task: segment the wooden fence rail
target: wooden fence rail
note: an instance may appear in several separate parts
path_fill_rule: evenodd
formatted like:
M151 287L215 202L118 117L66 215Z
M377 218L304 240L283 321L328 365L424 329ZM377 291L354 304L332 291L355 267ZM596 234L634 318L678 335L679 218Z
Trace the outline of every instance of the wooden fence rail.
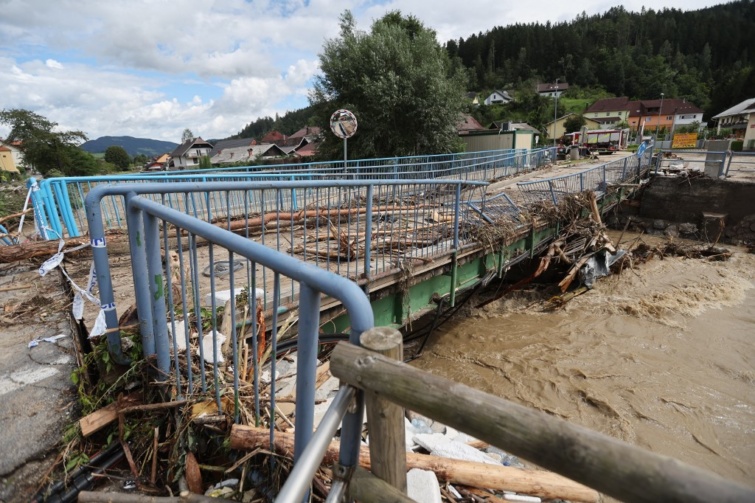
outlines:
M441 422L562 475L626 502L755 502L755 489L726 480L710 472L687 465L673 458L662 456L588 429L411 367L362 348L342 342L338 344L331 357L330 372L346 383L376 394L399 405Z

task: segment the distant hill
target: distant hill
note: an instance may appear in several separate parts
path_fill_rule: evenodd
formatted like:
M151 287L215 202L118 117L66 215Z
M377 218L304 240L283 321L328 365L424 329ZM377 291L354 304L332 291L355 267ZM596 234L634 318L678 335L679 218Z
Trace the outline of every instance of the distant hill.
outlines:
M141 154L145 155L149 157L172 152L178 145L177 143L143 138L136 138L128 136L105 136L94 140L90 140L81 145L82 150L92 153L104 153L109 146L122 146L131 157Z

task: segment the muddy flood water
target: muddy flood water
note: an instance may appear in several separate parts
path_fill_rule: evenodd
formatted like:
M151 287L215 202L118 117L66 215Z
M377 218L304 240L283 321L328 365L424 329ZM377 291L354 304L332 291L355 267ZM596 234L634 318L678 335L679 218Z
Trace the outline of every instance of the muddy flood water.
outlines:
M592 290L570 301L559 311L546 311L524 291L479 308L473 307L436 330L423 355L412 365L488 392L705 469L741 483L755 486L755 287L755 255L733 247L735 253L729 263L677 258L655 259L619 275L602 278Z

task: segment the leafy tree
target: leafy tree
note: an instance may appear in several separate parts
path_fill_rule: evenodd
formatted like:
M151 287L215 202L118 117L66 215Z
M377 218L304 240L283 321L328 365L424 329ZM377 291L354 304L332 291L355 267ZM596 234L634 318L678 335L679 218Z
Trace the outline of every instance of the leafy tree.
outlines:
M147 163L149 159L148 158L145 154L138 154L134 156L133 161L134 165L138 166L142 166Z
M199 167L200 169L211 168L212 166L210 159L210 157L206 155L200 157L199 162Z
M435 32L427 28L414 16L406 17L395 11L374 22L369 33L357 31L352 14L346 10L340 19L340 36L325 43L320 59L323 75L316 80L310 99L320 118L320 123L329 130L327 123L330 113L340 108L350 109L358 118L359 126L356 135L348 141L350 156L363 158L457 151L461 148L455 126L464 107L463 95L468 75L457 65L452 65L447 53L437 44ZM343 141L331 134L327 134L318 151L323 157L340 158Z
M193 133L190 129L187 128L183 130L181 143L183 143L194 138L194 134Z
M566 133L579 132L583 126L587 123L585 119L582 115L575 115L577 114L571 116L564 121L564 127Z
M119 146L111 146L106 149L105 153L104 158L106 162L111 163L121 170L127 170L131 163L131 158L123 147Z
M7 141L21 140L21 148L26 164L34 167L44 175L52 170L56 170L66 176L89 175L98 173L97 161L94 157L78 148L79 144L87 140L86 135L80 131L53 131L58 124L36 113L23 109L5 109L0 112L0 122L9 125L11 129Z

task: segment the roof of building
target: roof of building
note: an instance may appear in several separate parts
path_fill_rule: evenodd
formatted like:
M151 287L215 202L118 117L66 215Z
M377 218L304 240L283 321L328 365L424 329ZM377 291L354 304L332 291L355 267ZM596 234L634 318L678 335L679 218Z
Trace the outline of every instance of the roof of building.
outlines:
M286 139L286 136L279 132L274 130L269 132L264 136L260 139L260 144L269 144L284 140Z
M557 91L565 91L569 88L569 84L565 82L559 82L557 83L545 83L537 85L537 92L540 93L550 92Z
M181 144L171 153L171 157L179 157L185 154L189 149L193 148L208 148L212 149L212 144L204 140L200 137L186 140Z
M488 98L494 94L496 94L496 93L500 95L505 99L511 101L513 101L513 97L509 95L508 91L496 89L488 96Z
M540 133L540 131L532 126L524 122L499 121L495 121L487 128L493 130L506 130L525 131L529 131L537 133Z
M637 117L654 114L661 113L661 115L675 115L689 113L701 113L704 111L692 103L685 100L676 98L648 100L630 100L626 97L619 97L615 98L607 98L599 100L592 104L584 113L605 113L625 111L629 111L629 117ZM617 118L613 117L595 118L601 122L613 121ZM660 111L661 103L663 108Z
M755 98L750 98L714 116L713 115L713 119L717 119L729 116L738 115L747 112L751 111L753 106L755 106Z
M315 155L317 150L317 145L314 141L299 148L294 152L301 157L310 157Z
M598 113L622 111L626 111L629 101L629 97L617 97L615 98L606 98L598 100L588 107L585 111L585 113Z
M468 114L462 114L462 115L456 125L456 129L458 134L465 134L470 131L481 130L485 129L475 118Z
M286 155L282 149L274 144L258 144L260 145L235 147L222 149L221 151L211 158L211 164L229 163L255 161L258 157L274 157Z
M321 133L321 128L314 126L306 126L292 134L287 137L290 138L301 138L319 136Z
M213 148L209 155L212 157L218 154L221 150L229 148L235 148L239 147L252 146L256 144L256 140L253 138L242 138L238 139L231 139L221 140L216 143Z

